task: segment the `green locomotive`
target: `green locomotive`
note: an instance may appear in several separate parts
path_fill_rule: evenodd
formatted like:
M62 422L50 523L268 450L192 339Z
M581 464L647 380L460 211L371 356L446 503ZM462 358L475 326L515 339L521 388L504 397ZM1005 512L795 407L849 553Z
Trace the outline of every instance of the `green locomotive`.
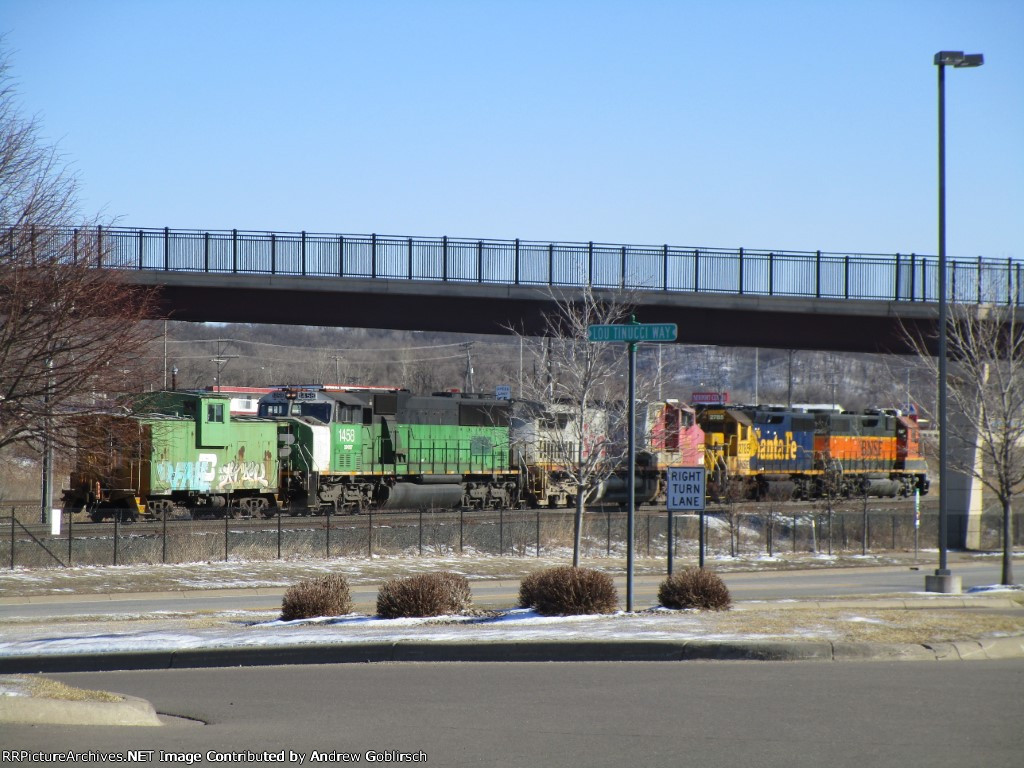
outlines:
M97 522L109 517L125 521L168 514L217 515L272 515L276 510L279 478L278 427L274 422L251 417L239 417L231 414L229 397L216 393L174 391L143 394L133 401L130 416L105 415L82 417L78 429L81 441L69 490L63 491L63 508L73 513L84 510Z
M519 472L510 447L511 404L486 396L453 392L419 397L404 389L380 387L323 387L286 387L260 398L259 417L278 421L281 450L281 498L291 512L299 514L346 510L354 513L369 507L408 508L465 506L479 508L516 507L519 502Z

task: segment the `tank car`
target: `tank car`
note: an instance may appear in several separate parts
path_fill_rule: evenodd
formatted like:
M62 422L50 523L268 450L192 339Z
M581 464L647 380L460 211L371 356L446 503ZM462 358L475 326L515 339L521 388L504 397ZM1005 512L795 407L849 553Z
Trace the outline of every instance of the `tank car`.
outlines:
M251 515L261 513L272 514L277 502L278 480L277 451L277 428L274 422L231 415L229 397L215 393L159 392L136 397L128 415L100 415L81 418L78 427L80 444L69 488L63 492L63 508L72 513L85 510L94 522L109 518L128 520L172 514Z
M365 387L291 387L271 392L260 399L259 416L277 420L281 447L281 489L290 512L321 514L331 509L357 512L365 508L484 507L517 506L520 473L510 458L510 403L481 395L449 392L417 397L406 389Z

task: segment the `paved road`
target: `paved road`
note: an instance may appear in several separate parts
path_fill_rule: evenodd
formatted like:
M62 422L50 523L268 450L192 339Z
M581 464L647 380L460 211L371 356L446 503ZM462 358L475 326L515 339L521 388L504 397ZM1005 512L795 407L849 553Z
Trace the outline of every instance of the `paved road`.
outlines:
M976 663L691 663L397 664L209 669L65 674L54 676L76 685L124 692L150 699L160 712L199 718L208 725L172 725L162 728L4 726L3 749L120 751L146 749L182 752L295 751L309 764L312 750L352 752L366 762L365 751L426 752L428 765L514 768L520 766L619 768L625 766L722 768L780 766L787 768L954 767L1018 768L1024 744L1021 720L1024 715L1024 661Z
M721 574L735 600L810 599L849 595L870 595L923 592L925 575L933 572L935 566L922 564L919 571L906 566L835 568L793 571L738 572ZM53 617L101 613L108 614L123 614L172 610L278 610L284 589L262 589L258 592L242 590L213 590L140 596L119 595L112 601L108 596L84 595L49 597L43 602L28 604L0 604L0 620L6 617ZM472 585L475 605L482 608L506 608L515 604L518 591L518 580L474 581ZM1000 567L997 557L985 562L963 562L953 564L954 573L962 577L964 588L999 583ZM657 588L664 576L639 576L635 580L635 607L642 609L657 604ZM373 612L378 584L353 586L353 599L356 611ZM620 598L625 599L624 579L617 579ZM1024 560L1017 560L1017 572L1024 572Z

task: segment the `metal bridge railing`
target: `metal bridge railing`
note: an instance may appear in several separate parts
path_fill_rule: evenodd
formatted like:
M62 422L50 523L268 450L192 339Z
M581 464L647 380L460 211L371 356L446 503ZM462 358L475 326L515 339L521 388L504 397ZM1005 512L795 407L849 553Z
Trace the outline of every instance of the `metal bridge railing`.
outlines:
M582 243L357 235L219 230L214 231L99 227L84 229L30 229L33 247L57 248L77 259L80 254L101 253L102 266L122 269L432 281L555 286L591 285L600 288L628 288L650 291L894 301L937 301L938 258L930 255L841 253ZM976 258L968 259L947 258L948 301L1024 305L1024 276L1021 262ZM8 228L10 243L26 229Z

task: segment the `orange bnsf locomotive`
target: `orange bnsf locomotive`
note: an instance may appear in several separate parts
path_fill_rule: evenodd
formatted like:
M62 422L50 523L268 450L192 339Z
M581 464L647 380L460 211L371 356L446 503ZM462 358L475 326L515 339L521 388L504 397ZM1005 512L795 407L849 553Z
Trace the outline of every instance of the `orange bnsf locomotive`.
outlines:
M714 498L805 499L827 496L907 496L928 491L927 463L920 453L920 431L916 420L895 410L868 410L861 412L805 410L754 406L716 407L702 408L697 417L705 433L705 465L708 471L709 488Z

